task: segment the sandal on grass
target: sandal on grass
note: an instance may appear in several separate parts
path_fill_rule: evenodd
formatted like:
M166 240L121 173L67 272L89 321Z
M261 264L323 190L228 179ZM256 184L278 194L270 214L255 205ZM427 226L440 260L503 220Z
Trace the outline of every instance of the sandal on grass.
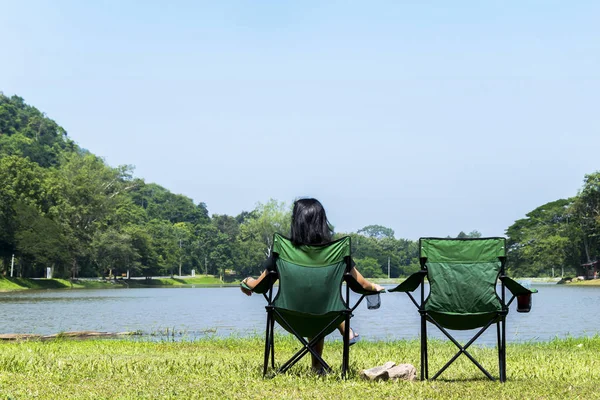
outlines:
M351 329L351 331L353 335L351 339L349 339L349 346L351 346L358 342L361 338L359 334Z

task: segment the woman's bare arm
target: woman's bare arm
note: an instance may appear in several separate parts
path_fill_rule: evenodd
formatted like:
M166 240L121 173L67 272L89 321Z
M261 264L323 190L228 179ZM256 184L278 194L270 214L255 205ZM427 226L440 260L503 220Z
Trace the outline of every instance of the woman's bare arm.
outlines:
M379 292L385 290L382 286L370 282L362 276L362 275L354 266L351 270L351 274L354 278L363 288L363 289L371 291L377 291Z
M257 285L265 278L269 271L265 270L264 270L261 275L257 278L248 277L243 280L242 282L252 289ZM243 287L241 287L242 292L249 296L252 294L252 291L247 289Z

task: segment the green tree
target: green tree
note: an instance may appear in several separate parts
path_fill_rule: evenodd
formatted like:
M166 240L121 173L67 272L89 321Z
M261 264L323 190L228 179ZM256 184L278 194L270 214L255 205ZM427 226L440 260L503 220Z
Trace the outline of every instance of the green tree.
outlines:
M187 222L192 224L205 223L209 222L208 212L204 203L195 205L191 199L182 195L177 195L172 193L163 187L154 183L147 184L139 179L135 181L135 187L131 192L131 197L134 203L144 209L148 215L148 219L162 219L170 221L172 223L183 222Z
M226 270L234 268L233 262L231 240L227 234L219 233L213 242L214 244L209 253L209 265L218 275L223 282Z
M598 259L600 251L600 172L596 172L591 174L585 175L583 188L578 193L572 206L572 210L580 231L586 263Z
M133 266L132 273L140 274L141 276L150 277L159 273L157 267L160 262L156 249L153 245L153 239L146 226L132 224L123 228L123 232L129 236L131 245L134 249L135 253L139 256L131 265Z
M209 274L209 257L212 250L216 245L217 239L219 232L217 228L214 224L210 223L211 224L199 224L194 227L193 245L192 252L194 265L197 265L199 271L203 271L204 274Z
M260 242L262 246L264 256L269 256L272 245L272 240L274 233L279 233L284 235L288 235L290 230L291 212L290 208L283 202L279 202L271 198L266 204L258 203L254 211L248 217L240 227L240 233L243 240Z
M60 224L64 233L71 260L70 270L65 270L64 275L76 276L79 269L78 262L84 258L91 258L90 245L93 237L97 230L106 226L115 214L120 201L118 197L124 195L126 188L124 182L127 178L128 171L126 167L118 168L107 167L102 160L90 154L81 154L73 153L65 156L65 160L59 168L52 170L48 191L52 201L52 205L49 209L49 215Z
M126 233L120 232L112 228L105 231L97 231L95 234L91 243L92 255L94 261L98 266L100 271L103 271L103 275L112 276L116 276L118 272L124 273L131 270L139 272L139 267L138 260L140 256L132 242L131 236Z
M150 267L146 272L149 276L170 274L174 275L175 268L178 263L178 259L177 255L178 249L178 239L172 224L168 220L153 219L145 226L151 238L152 247L156 254L155 264Z
M43 215L47 209L47 197L46 172L36 164L24 158L12 155L0 158L0 201L0 257L4 259L3 266L8 266L8 260L16 250L16 242L15 237L19 224L17 217L17 204L29 205L37 209Z
M177 253L178 275L182 276L185 266L185 271L191 270L193 256L192 252L193 244L193 228L190 223L182 222L174 223L174 233L178 244Z
M463 231L460 231L456 238L460 239L473 238L479 238L482 236L480 232L476 230L474 230L469 233L468 234Z
M511 273L517 276L527 276L552 275L552 269L561 269L566 268L568 272L573 272L578 264L580 255L579 248L579 241L577 230L571 214L572 199L562 199L545 204L526 214L526 218L517 221L507 229L508 243L509 266Z
M404 239L396 239L393 237L386 237L378 238L355 233L351 233L353 256L354 259L365 259L369 258L377 260L380 273L387 276L388 260L390 264L390 277L396 277L405 276L411 272L418 270L418 248L415 242ZM335 237L344 236L347 234L339 234Z
M387 238L394 238L394 230L380 225L369 225L357 231L357 233L369 237L378 239Z
M377 259L369 257L359 259L354 259L356 266L363 276L367 278L381 278L386 276L382 271L379 261Z
M0 93L0 156L15 155L25 158L43 167L48 167L58 165L61 154L65 151L73 151L76 147L73 142L68 139L65 130L34 107L25 104L23 99L17 96L8 97Z
M55 266L64 264L68 259L68 254L63 234L59 225L44 215L35 207L29 204L18 202L15 208L16 212L17 228L15 235L16 252L21 258L19 272L19 276L36 277L45 277L45 268L48 267L53 270Z

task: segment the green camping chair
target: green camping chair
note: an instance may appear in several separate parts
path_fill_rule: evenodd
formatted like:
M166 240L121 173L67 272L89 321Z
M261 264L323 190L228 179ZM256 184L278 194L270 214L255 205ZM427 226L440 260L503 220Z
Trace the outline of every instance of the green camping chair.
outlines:
M526 288L505 275L506 251L504 238L447 239L435 238L421 238L419 242L421 271L415 273L390 292L405 292L417 307L421 317L421 380L429 379L427 344L427 321L436 326L460 349L431 379L436 379L463 353L490 379L495 379L467 350L491 325L496 324L497 330L497 344L499 363L499 378L502 383L506 381L506 333L505 322L511 302L517 297L519 305L517 311L528 312L531 306L531 294L538 290ZM451 336L448 330L467 330L479 328L476 334L463 346ZM412 294L420 285L421 302L417 302ZM430 287L429 294L425 299L424 282L426 276ZM513 296L506 303L505 292L506 287ZM495 288L500 279L500 296Z
M352 313L366 295L378 293L364 290L351 275L351 241L349 236L324 245L304 245L295 247L290 240L276 233L273 239L272 257L275 257L276 270L272 271L254 288L245 287L256 293L263 294L268 303L266 307L267 315L263 375L267 374L270 355L271 367L275 369L274 325L276 321L282 328L291 333L301 342L302 348L278 369L277 373L285 372L309 352L317 358L325 371L331 372L331 368L313 349L315 344L338 327L341 322L345 321L345 333L343 340L342 378L345 378L349 363L349 336ZM350 290L362 295L354 305L350 306ZM279 279L279 290L273 299L273 283ZM342 290L342 281L346 281L346 288ZM308 342L305 338L312 338Z

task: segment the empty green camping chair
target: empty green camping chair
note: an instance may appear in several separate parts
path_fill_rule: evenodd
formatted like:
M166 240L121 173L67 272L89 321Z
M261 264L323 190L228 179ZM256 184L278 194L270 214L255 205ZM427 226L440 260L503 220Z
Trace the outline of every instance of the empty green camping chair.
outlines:
M417 307L421 317L421 379L429 379L427 344L427 321L436 326L460 349L431 379L436 379L463 353L490 379L495 379L467 350L491 325L496 324L497 330L497 344L499 363L499 378L502 383L506 380L506 335L505 322L509 307L515 297L519 297L519 311L528 312L531 305L531 294L538 290L526 288L505 275L506 251L505 238L490 238L451 239L433 238L423 238L419 240L421 270L410 277L390 292L405 292ZM447 330L467 330L479 328L476 334L464 346L454 339ZM425 298L424 281L426 276L431 290ZM420 303L416 301L412 294L420 286ZM512 295L507 303L504 290L508 288ZM496 289L499 282L499 295Z
M263 294L268 303L266 307L267 317L263 374L266 375L270 356L271 366L275 369L274 325L276 321L282 328L291 333L301 342L302 348L278 369L278 373L285 372L307 354L312 353L319 361L325 371L331 372L331 368L313 349L315 344L338 327L341 322L345 321L346 327L343 342L342 377L346 376L349 363L349 343L350 321L353 311L367 295L377 293L364 290L351 275L351 240L348 236L327 244L294 246L290 240L276 233L273 239L272 255L275 259L276 269L268 274L252 291ZM354 305L350 306L350 290L362 295ZM273 284L279 279L279 289L273 299ZM342 290L343 281L347 283L346 287ZM305 338L312 338L308 342Z

